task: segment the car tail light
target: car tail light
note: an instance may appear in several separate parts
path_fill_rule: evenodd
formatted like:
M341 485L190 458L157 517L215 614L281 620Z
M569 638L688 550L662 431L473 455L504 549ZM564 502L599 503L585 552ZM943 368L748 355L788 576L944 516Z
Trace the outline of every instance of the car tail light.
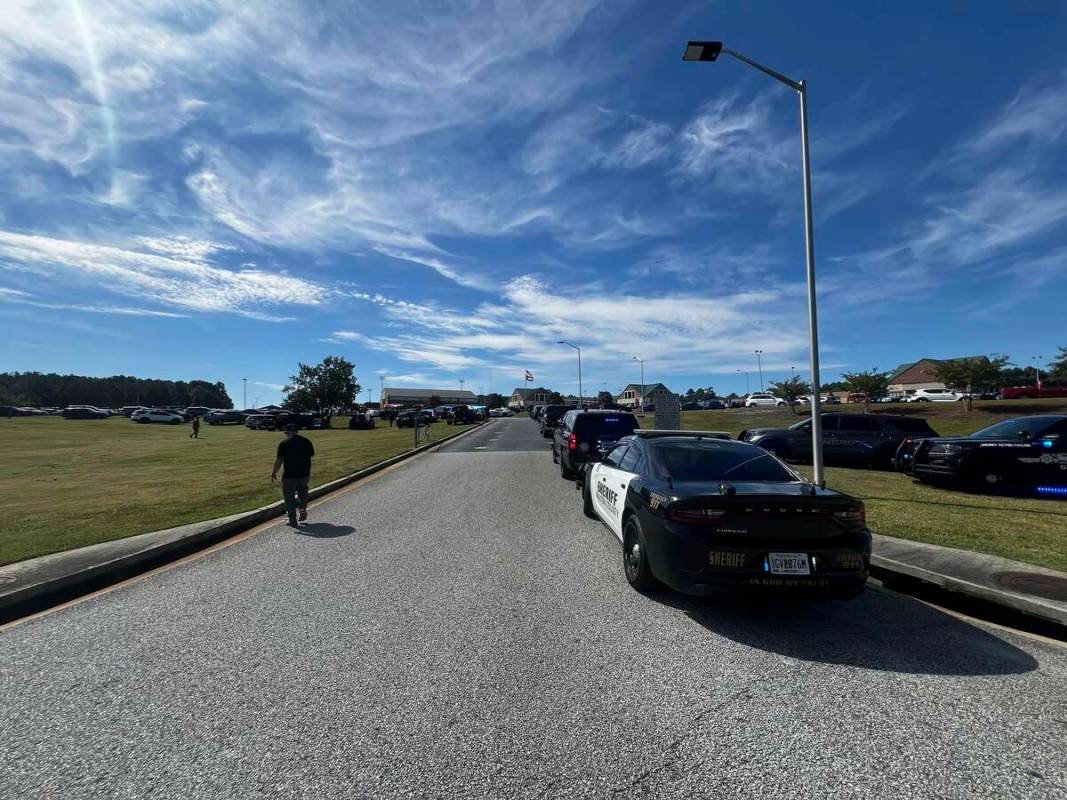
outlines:
M862 528L866 527L866 522L865 507L861 504L860 506L844 510L838 510L834 512L834 517L847 528Z
M694 524L708 524L714 522L726 513L726 509L709 507L683 507L669 510L667 514L667 518L673 521Z
M578 446L576 434L572 433L569 437L568 442L568 449L571 451L576 451Z

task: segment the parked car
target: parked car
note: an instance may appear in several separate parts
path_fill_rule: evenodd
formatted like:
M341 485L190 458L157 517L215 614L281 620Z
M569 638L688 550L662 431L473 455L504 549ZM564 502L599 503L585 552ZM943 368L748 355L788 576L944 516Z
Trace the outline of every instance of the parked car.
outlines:
M761 407L782 407L786 405L785 401L769 393L763 392L749 394L744 402L744 406L748 408Z
M400 412L396 418L395 423L397 428L421 426L433 422L433 416L432 411L414 409Z
M894 467L894 459L902 441L915 440L938 435L925 419L881 413L871 415L830 413L821 415L823 451L826 462L890 469ZM787 428L754 428L741 431L738 440L751 442L785 460L806 463L812 462L812 445L811 420L807 419Z
M275 427L275 415L266 413L247 414L244 424L251 430L273 430Z
M956 402L965 399L965 394L946 389L929 388L931 389L921 389L915 390L912 394L907 397L907 402Z
M693 402L687 402L681 405L680 410L685 411L689 411L702 410L703 408L699 402L691 401Z
M209 425L238 424L243 424L248 416L245 412L236 410L215 410L206 415L204 419Z
M349 418L348 428L351 430L363 430L375 428L375 418L369 413L353 413Z
M159 408L152 408L148 409L142 409L133 413L130 418L133 422L141 424L158 423L178 425L186 422L185 418L181 413Z
M203 417L211 413L213 409L201 406L189 406L182 410L187 419L191 419L193 417Z
M474 424L479 421L477 413L471 407L464 405L452 406L450 415L447 420L447 424Z
M562 416L560 425L554 429L552 446L553 462L559 464L561 476L568 481L576 478L583 465L592 461L599 461L615 444L619 439L632 433L640 426L633 413L610 410L571 410Z
M1067 382L1055 381L1044 381L1038 385L1005 387L1000 392L1000 397L1006 400L1013 399L1061 398L1067 398Z
M722 400L713 398L701 401L697 404L704 410L719 410L726 409L727 407L726 403Z
M649 431L622 438L603 460L586 465L582 490L584 515L602 521L622 545L622 567L627 581L638 591L651 591L662 585L687 594L705 595L725 588L815 593L841 599L851 599L862 593L868 576L871 542L862 500L811 484L775 457L746 442L728 441L695 432Z
M499 418L514 417L515 415L511 409L505 408L497 408L489 411L489 417Z
M548 405L543 407L540 417L541 433L544 438L551 438L555 428L564 414L568 411L575 410L577 407L573 405Z
M83 420L90 419L106 419L110 417L110 412L105 410L87 406L71 406L63 409L62 416L66 419L79 419Z
M23 408L9 405L0 406L0 417L28 416L28 414Z
M544 407L544 405L535 405L530 408L528 417L533 420L539 424L540 420L540 415L541 411Z
M897 460L900 468L924 482L951 484L984 491L1019 491L1052 497L1067 497L1067 415L1033 415L1002 420L968 436L928 438L918 442L902 444Z

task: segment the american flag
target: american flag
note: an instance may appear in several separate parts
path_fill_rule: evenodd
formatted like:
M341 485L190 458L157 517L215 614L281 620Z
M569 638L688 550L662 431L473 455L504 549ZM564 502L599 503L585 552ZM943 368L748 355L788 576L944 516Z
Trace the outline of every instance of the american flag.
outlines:
M528 381L533 381L534 377L533 373L526 369L525 374L525 380Z

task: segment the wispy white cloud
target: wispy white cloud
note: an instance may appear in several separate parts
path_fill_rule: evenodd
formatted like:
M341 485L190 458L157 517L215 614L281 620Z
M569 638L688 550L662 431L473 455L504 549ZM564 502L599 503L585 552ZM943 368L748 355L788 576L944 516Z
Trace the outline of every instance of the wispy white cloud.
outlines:
M207 263L201 258L205 248L200 244L197 258L186 258L95 243L24 234L0 230L0 258L17 265L27 265L63 280L138 298L147 298L174 307L202 312L231 312L255 318L277 321L281 318L263 309L273 307L312 307L322 305L330 295L329 289L307 280L248 266L234 270ZM179 241L174 248L189 246L197 251L198 246ZM154 248L162 247L156 240Z

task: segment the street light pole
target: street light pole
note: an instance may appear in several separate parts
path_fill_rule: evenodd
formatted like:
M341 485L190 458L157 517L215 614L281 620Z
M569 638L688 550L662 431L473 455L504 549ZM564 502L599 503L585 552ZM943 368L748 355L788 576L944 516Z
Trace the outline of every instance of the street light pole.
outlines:
M749 373L745 370L737 369L736 371L745 375L746 385L746 396L750 393L749 380Z
M753 67L796 91L800 100L801 131L806 251L806 266L812 396L811 406L814 484L821 486L825 485L823 462L820 385L817 310L814 253L813 216L811 191L807 84L805 80L795 81L735 51L724 47L722 42L712 41L688 41L683 57L683 61L703 61L714 62L720 54L727 54Z
M1040 387L1040 372L1038 364L1043 357L1043 356L1038 355L1036 356L1032 356L1032 360L1034 361L1035 377L1035 386Z
M243 386L243 408L248 408L247 401L247 378L242 378Z
M556 343L568 345L577 351L578 371L578 386L579 390L578 395L578 407L583 408L582 372L581 367L581 348L566 341L560 340Z
M758 373L759 373L761 393L764 391L764 384L762 372L761 360L762 350L758 349L754 351L756 355L757 359Z

